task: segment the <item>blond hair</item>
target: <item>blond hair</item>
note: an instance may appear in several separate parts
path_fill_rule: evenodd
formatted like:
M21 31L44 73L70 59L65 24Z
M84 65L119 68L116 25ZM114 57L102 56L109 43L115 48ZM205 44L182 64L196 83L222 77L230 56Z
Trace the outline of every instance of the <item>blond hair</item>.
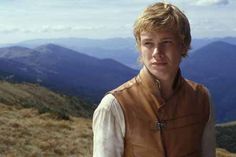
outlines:
M135 22L134 27L134 34L136 41L137 46L139 49L140 45L140 36L141 32L146 31L150 32L155 31L169 31L177 35L178 39L180 40L181 44L183 44L185 52L184 51L182 55L184 58L187 54L188 49L190 49L191 37L190 29L190 25L188 20L184 13L181 11L175 6L171 4L167 3L158 2L147 7L137 19Z

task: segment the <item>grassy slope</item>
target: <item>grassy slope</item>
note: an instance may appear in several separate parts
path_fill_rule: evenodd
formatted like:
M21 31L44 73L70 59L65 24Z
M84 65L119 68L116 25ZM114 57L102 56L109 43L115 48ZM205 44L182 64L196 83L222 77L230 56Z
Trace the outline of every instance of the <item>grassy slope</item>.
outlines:
M20 84L15 84L4 81L0 81L0 102L1 102L8 105L20 107L32 107L37 108L40 112L41 113L48 112L52 112L56 113L63 118L65 118L69 116L70 115L74 116L91 117L93 112L93 106L84 101L75 97L70 97L56 93L53 92L45 88L38 85L26 83Z
M32 108L18 108L0 103L0 156L26 157L35 156L71 156L92 157L92 139L91 120L89 119L72 117L71 120L59 120L52 113L39 114L37 110Z
M76 156L87 157L92 156L92 141L91 116L93 112L93 107L87 103L77 98L58 94L38 85L30 84L26 83L22 84L15 84L4 81L0 81L0 152L0 156L15 157L48 156Z

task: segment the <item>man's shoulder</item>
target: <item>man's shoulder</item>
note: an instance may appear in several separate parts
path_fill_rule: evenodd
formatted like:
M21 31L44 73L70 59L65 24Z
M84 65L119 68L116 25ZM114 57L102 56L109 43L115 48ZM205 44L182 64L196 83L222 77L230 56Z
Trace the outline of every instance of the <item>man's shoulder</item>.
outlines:
M187 79L185 78L184 80L185 84L189 87L194 91L208 94L209 92L206 86L200 83L196 82L192 80Z
M126 82L114 89L109 92L110 93L114 94L112 93L118 93L131 88L136 84L137 84L137 80L135 76L134 78L133 78L130 80Z

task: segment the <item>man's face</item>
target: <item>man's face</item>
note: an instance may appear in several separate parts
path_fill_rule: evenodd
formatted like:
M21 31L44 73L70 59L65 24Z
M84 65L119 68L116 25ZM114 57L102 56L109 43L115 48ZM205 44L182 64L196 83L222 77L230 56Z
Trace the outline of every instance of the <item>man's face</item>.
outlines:
M164 31L158 32L149 32L143 31L145 32L141 32L140 37L140 56L143 63L154 76L158 79L163 80L167 80L172 78L175 77L177 70L178 70L181 59L181 54L183 53L183 49L180 43L177 39L177 38L173 33Z

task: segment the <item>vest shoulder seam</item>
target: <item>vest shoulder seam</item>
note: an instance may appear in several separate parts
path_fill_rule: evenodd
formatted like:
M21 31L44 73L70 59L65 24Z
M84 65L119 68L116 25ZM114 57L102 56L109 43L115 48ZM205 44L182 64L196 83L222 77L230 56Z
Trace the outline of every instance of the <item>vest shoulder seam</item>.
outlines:
M136 77L134 77L134 78L126 82L120 86L110 92L113 93L119 93L123 91L131 88L140 83L138 82Z

